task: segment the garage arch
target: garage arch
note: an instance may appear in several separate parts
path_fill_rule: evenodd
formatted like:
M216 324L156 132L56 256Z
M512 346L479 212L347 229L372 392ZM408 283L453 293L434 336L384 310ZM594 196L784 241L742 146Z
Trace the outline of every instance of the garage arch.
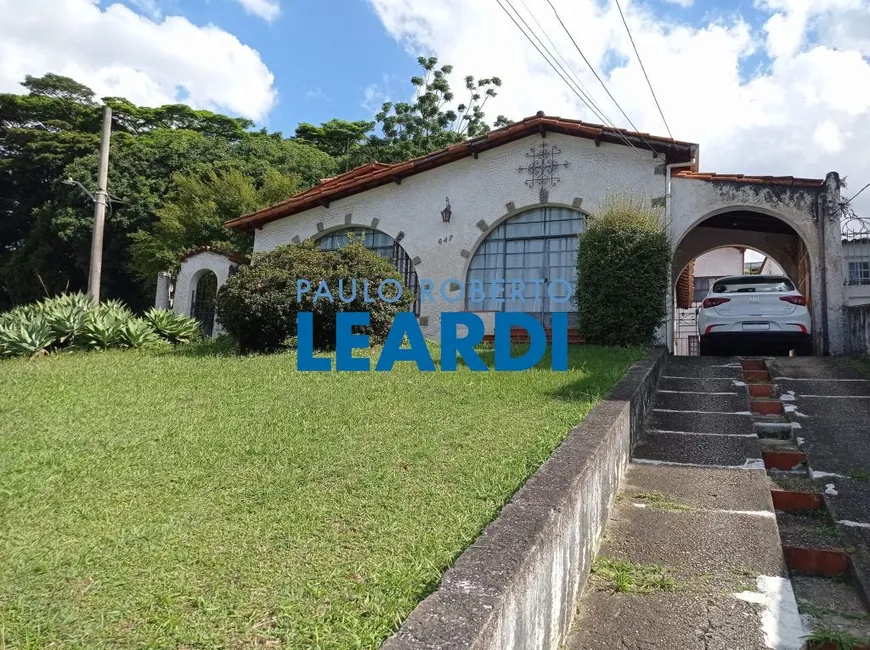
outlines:
M677 294L678 283L687 281L691 263L703 254L722 248L734 248L754 250L776 261L807 299L813 320L813 329L817 344L822 324L817 271L817 247L811 247L802 232L807 233L806 224L797 224L771 210L739 206L715 210L699 218L684 234L675 247L672 269L672 295L670 301L671 322L669 328L670 346L675 354L694 353L697 349L692 343L689 332L694 319L696 306L687 304ZM809 241L816 243L815 232Z

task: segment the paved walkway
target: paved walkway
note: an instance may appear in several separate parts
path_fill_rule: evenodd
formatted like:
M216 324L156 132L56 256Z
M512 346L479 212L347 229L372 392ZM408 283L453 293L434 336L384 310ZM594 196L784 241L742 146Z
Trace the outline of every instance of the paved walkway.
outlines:
M760 444L741 367L736 360L673 358L668 362L640 442L636 448L585 593L576 614L568 649L765 649L798 650L803 644L803 631L782 550Z

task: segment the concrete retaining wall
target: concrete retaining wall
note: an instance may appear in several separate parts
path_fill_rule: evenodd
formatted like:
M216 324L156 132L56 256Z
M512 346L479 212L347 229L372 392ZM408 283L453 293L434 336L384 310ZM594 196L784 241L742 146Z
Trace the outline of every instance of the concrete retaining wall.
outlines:
M443 577L439 588L413 611L397 633L385 642L381 650L473 650L514 650L557 649L566 638L574 611L575 602L586 581L621 478L650 403L666 357L664 349L658 349L636 365L568 436L554 453L505 506L497 518Z
M865 305L851 306L844 307L846 326L846 333L847 353L853 355L870 355L870 304Z

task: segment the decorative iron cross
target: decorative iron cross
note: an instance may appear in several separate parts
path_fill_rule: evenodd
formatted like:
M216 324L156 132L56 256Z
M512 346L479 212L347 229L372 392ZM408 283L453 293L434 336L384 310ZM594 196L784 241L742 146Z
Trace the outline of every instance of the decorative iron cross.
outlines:
M563 152L556 146L548 146L546 142L542 142L539 146L533 147L525 155L530 160L529 164L518 168L519 173L525 172L529 174L529 178L525 180L525 185L530 188L540 187L542 191L547 187L553 187L562 180L556 174L557 167L568 167L569 162L556 162L555 157Z

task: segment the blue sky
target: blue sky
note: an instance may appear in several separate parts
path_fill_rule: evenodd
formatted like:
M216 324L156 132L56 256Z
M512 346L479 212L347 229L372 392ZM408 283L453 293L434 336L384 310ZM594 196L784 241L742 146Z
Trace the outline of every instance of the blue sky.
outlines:
M213 24L236 36L241 42L255 49L274 76L279 99L261 125L290 135L300 121L317 123L336 117L346 119L370 119L385 99L404 100L410 91L409 79L418 72L415 54L427 54L422 51L412 53L390 35L368 0L327 0L319 2L283 0L279 17L269 22L248 12L235 0L149 0L165 15L182 15L195 24L202 26ZM725 0L712 3L700 0L687 7L667 0L655 0L645 5L665 21L697 25L737 13L751 23L759 24L763 16L749 1ZM747 73L766 62L765 53L761 52L741 64ZM120 0L134 10L142 12L143 0ZM510 70L486 70L479 74L510 76ZM467 0L491 3L494 19L499 17L495 0Z
M249 13L233 0L165 0L159 4L163 14L181 14L197 25L214 24L235 35L238 39L256 50L274 75L279 99L262 126L291 135L300 121L318 123L335 117L352 120L370 119L379 108L385 93L397 98L411 89L408 81L417 71L416 59L386 33L381 22L365 0L326 0L318 2L284 1L280 17L270 22ZM378 91L368 108L364 106L367 87ZM124 0L134 10L140 9L135 0Z
M599 118L558 78L493 0L65 0L0 0L0 92L21 92L23 76L53 72L70 76L92 87L99 96L123 96L143 106L185 101L198 107L251 118L259 125L291 136L300 121L318 123L332 118L371 119L385 98L401 101L411 98L410 77L418 72L415 56L429 53L454 66L454 89L465 75L502 77L499 96L485 108L490 121L501 113L515 120L542 110L549 114L629 127L621 108L640 131L668 135L613 0L551 0L619 103L619 108L606 95L555 18L546 0L510 0L517 11L537 20L607 115ZM705 171L820 177L835 169L857 188L870 180L870 159L865 152L870 136L870 0L619 0L674 138L701 144L700 165ZM870 191L859 200L861 212L870 213Z

